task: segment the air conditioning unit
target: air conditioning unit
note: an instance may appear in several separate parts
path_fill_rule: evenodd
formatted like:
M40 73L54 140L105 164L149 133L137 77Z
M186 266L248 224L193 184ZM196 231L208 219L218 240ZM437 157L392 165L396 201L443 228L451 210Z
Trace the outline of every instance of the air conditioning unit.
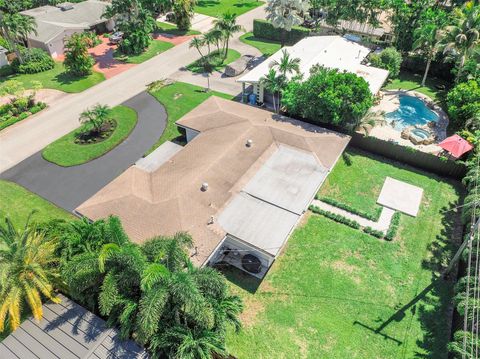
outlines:
M65 11L72 10L74 7L72 3L60 3L62 4L58 4L57 7L63 11Z

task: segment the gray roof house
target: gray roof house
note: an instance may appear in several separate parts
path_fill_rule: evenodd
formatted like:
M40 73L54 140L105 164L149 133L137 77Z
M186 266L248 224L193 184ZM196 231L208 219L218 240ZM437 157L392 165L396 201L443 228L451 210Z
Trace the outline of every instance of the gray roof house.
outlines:
M87 30L93 30L99 32L109 31L113 29L114 25L113 20L102 17L108 5L107 2L95 0L88 0L78 3L64 3L53 6L48 5L28 10L23 11L19 14L32 17L36 20L37 28L37 33L31 33L28 37L28 42L30 47L42 48L54 57L62 55L64 51L64 39L75 33Z
M61 294L61 303L57 304L50 302L43 305L43 318L39 323L32 318L24 321L21 326L0 343L0 359L32 359L36 358L51 359L135 359L147 359L148 355L142 348L132 341L122 341L117 330L107 327L104 321L87 310Z

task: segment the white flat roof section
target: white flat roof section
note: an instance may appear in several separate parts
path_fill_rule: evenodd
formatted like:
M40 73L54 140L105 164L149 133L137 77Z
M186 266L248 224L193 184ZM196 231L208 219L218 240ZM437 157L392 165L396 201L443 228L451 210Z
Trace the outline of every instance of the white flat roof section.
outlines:
M327 169L320 165L313 154L282 145L280 145L276 152L272 155L242 190L251 195L274 205L290 211L299 215L301 215L310 203L316 192L328 173Z
M218 222L227 233L272 255L276 256L287 239L291 231L296 224L300 216L275 206L253 197L246 193L241 192L232 200L218 218Z
M423 189L419 187L388 177L387 177L382 188L380 195L377 201L378 204L404 213L416 217L418 213L423 194Z
M150 173L156 170L162 165L168 161L178 152L183 149L183 146L167 141L161 145L151 153L147 156L138 160L135 164L135 166L149 173Z

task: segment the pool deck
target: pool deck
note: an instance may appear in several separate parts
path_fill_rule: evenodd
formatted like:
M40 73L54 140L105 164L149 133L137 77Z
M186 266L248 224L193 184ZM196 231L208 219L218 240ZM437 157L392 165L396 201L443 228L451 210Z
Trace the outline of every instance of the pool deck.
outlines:
M434 128L437 140L435 144L423 145L415 145L410 140L401 138L401 131L396 130L387 122L381 125L377 125L370 131L369 135L381 139L394 142L404 146L412 147L423 152L438 154L442 150L436 143L440 143L446 136L446 129L448 125L448 117L444 111L437 105L430 109L439 116L437 123L438 125ZM380 112L389 113L397 110L400 107L399 96L402 95L414 96L422 100L426 103L434 104L433 100L427 96L415 91L395 90L381 92L382 98L376 106L372 107L371 112Z

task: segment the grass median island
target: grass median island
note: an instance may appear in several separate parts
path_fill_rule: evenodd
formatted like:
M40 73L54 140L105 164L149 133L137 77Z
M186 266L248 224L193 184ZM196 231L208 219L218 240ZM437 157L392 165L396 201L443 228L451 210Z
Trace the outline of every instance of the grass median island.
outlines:
M254 36L252 32L249 32L244 34L240 37L240 41L256 48L265 56L270 56L276 52L281 48L280 42L276 42L276 41L259 38Z
M136 125L137 121L137 113L132 109L125 106L116 106L111 110L110 117L115 120L116 126L110 137L100 142L88 144L79 144L75 143L79 133L79 128L62 137L49 145L43 150L42 155L46 160L61 166L68 167L82 164L88 162L101 156L113 149L127 138Z
M160 33L172 35L177 36L198 35L202 33L196 30L189 30L185 31L183 30L179 30L175 24L166 23L164 22L158 21L156 22L157 26L157 32Z
M66 72L62 62L56 62L54 68L50 70L34 74L15 74L5 77L0 77L0 84L8 80L16 80L22 82L26 88L32 88L35 81L39 81L42 85L43 88L53 89L69 93L76 93L81 92L105 80L105 76L101 73L93 71L90 75L83 77L76 77Z
M461 187L457 182L444 179L431 174L358 152L350 152L352 163L350 167L341 158L321 190L323 194L365 211L373 208L386 175L419 186L425 190L419 214L416 218L405 215L401 216L399 231L394 242L380 241L370 235L310 212L292 235L286 247L256 291L250 276L229 268L226 273L236 294L241 295L245 303L245 310L242 316L244 327L239 334L228 333L227 345L233 355L240 358L247 357L254 351L256 358L410 358L416 357L447 359L449 308L453 294L453 283L438 278L440 265L446 265L456 249L451 241L456 215L454 209L459 203Z
M234 13L238 15L241 15L265 3L263 1L249 0L197 0L195 8L195 13L198 13L214 17L219 17L223 14L227 12Z
M152 40L150 44L146 50L142 53L138 55L126 55L122 53L117 49L114 54L114 58L125 63L138 64L142 63L167 50L175 46L172 43L158 40Z
M182 135L179 131L177 125L174 123L179 119L213 95L228 99L234 98L230 95L214 91L206 92L204 88L186 83L180 82L176 82L156 90L150 92L165 108L168 116L165 130L159 139L146 154L146 156L166 141L170 141L183 142Z
M219 55L217 51L212 51L209 56L205 56L209 61L212 66L212 71L220 71L224 69L227 65L238 59L242 55L237 51L232 49L228 49L227 55L225 59ZM202 64L203 59L199 59L194 62L186 66L187 69L195 73L204 73L204 68Z

